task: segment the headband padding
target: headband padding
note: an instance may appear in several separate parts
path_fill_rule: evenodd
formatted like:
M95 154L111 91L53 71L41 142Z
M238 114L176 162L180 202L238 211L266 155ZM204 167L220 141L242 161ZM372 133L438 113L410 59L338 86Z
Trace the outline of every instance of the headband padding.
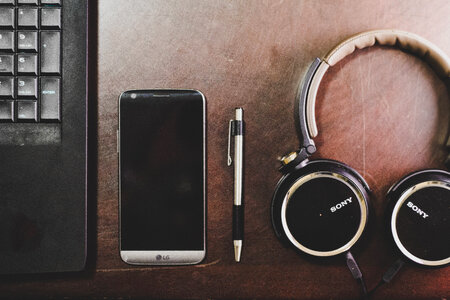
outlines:
M444 77L450 77L450 58L441 50L436 46L427 40L415 34L398 30L375 30L357 34L343 41L328 53L323 60L325 61L331 66L336 64L345 57L353 52L357 49L361 49L372 46L377 43L381 45L394 46L412 53L422 58L431 65L438 75Z
M311 80L307 95L306 108L306 119L309 133L312 138L316 137L318 133L315 116L315 105L317 92L323 77L330 66L337 64L342 59L356 50L372 46L376 44L394 46L412 53L422 58L432 66L436 73L442 77L448 82L450 82L450 58L441 50L435 45L418 35L403 31L391 29L386 30L376 30L359 33L343 41L330 51L322 60L322 62Z

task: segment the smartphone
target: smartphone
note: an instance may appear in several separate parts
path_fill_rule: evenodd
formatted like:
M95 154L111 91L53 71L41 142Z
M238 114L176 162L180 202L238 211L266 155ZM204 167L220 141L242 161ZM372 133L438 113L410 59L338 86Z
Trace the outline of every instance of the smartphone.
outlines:
M136 90L123 92L119 98L119 129L118 133L119 177L120 255L123 261L130 264L145 265L184 265L200 263L204 258L206 250L205 235L205 114L206 99L201 92L194 90L164 90Z

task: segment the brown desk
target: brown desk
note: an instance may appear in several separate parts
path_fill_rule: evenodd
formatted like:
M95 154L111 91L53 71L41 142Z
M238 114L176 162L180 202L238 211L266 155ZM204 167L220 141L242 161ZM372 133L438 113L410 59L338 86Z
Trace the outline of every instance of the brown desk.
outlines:
M277 157L296 148L298 144L294 121L294 97L303 73L316 56L321 56L342 39L357 32L377 28L396 28L420 34L450 54L450 3L446 0L422 1L324 1L138 1L100 0L98 10L98 80L91 91L94 107L92 119L98 124L91 141L98 160L91 175L89 262L86 271L79 274L60 274L1 278L0 296L65 297L107 299L123 297L228 299L243 298L279 299L284 298L357 298L360 289L342 262L317 264L283 247L273 233L269 216L269 207L274 186L279 178ZM208 117L208 182L207 259L201 265L185 267L135 267L124 264L118 254L118 194L116 140L118 95L125 90L154 87L195 88L206 94ZM384 196L391 184L413 170L430 167L442 167L446 154L443 144L448 131L450 105L446 88L429 67L419 59L398 50L376 47L354 53L329 71L320 89L317 110L320 136L316 139L317 156L344 161L362 173L374 191L373 203L378 219L366 246L356 255L369 287L374 286L395 257L382 229L381 221L386 203ZM247 131L245 183L246 219L244 248L241 264L234 263L231 239L232 168L226 167L227 123L237 105L246 109ZM437 299L450 297L450 269L421 269L409 264L395 279L376 294L377 299Z

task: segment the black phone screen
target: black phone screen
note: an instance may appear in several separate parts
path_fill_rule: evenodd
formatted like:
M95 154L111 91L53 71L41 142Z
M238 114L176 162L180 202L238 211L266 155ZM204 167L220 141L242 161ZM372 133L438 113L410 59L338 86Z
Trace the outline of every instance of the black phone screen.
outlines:
M163 90L159 91L130 91L122 94L120 100L120 229L121 250L204 250L204 243L204 121L205 101L203 95L196 91Z

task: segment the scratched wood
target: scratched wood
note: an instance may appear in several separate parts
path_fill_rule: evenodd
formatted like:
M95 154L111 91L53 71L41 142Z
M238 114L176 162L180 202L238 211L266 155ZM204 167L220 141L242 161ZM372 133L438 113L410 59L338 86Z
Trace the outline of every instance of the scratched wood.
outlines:
M283 247L273 233L269 216L269 207L274 186L279 178L277 157L296 148L298 144L294 121L294 97L303 73L316 56L321 56L342 39L357 32L377 28L396 28L416 33L430 40L450 54L450 3L446 0L418 1L360 1L137 1L101 0L98 7L98 46L92 38L91 69L91 183L88 269L83 273L6 277L0 278L0 296L16 297L157 298L235 299L240 298L283 299L358 298L359 289L341 260L325 264L314 262ZM419 59L398 50L381 47L373 47L350 55L327 73L320 88L316 112L319 126L318 151L314 156L340 160L357 169L366 179L374 192L372 198L377 219L367 243L356 255L369 287L374 286L395 257L380 224L386 203L384 196L389 187L402 176L416 169L442 166L445 157L444 140L448 134L449 112L448 94L444 85L428 66ZM116 140L118 95L124 90L156 87L193 88L201 90L207 96L207 172L208 182L207 257L203 264L187 267L132 267L123 263L118 256L118 193ZM232 169L226 167L227 124L235 106L244 106L247 122L245 180L245 241L241 264L234 263L231 239ZM375 295L375 299L442 299L450 296L450 269L420 269L412 265L406 267L394 280ZM97 32L95 8L92 17L93 33Z

